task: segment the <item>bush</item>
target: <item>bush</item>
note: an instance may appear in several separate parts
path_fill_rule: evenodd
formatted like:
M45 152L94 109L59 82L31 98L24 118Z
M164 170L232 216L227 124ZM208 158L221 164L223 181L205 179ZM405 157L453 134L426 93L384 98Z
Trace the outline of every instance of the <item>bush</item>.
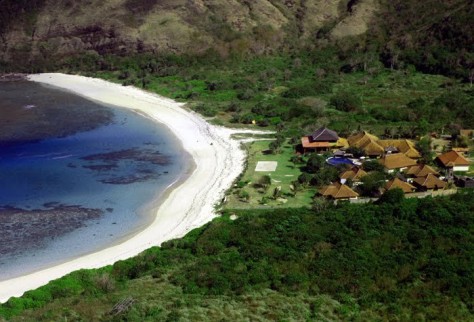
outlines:
M314 153L312 154L311 154L306 164L306 171L310 173L315 173L319 171L320 169L326 165L326 158L323 156Z
M361 178L361 180L362 184L358 186L363 196L372 197L378 197L380 194L380 190L385 184L385 173L381 172L372 172Z
M342 91L344 92L339 92L333 95L330 100L330 105L332 105L335 109L346 112L356 112L361 110L362 106L362 100L355 94L350 92Z
M264 188L266 190L270 186L272 181L271 182L271 177L268 175L264 175L260 177L256 184L256 186Z
M391 205L394 205L399 204L404 200L405 196L404 191L399 188L395 188L384 192L377 202L380 203L387 203Z
M303 185L305 185L309 184L313 177L314 176L308 173L302 173L302 174L298 176L297 182Z
M255 93L254 91L250 89L245 89L247 90L242 91L237 94L237 98L240 100L250 100L254 97Z
M95 277L95 284L97 288L106 293L108 293L114 290L115 290L115 280L107 273L103 273Z
M217 110L214 108L208 105L201 103L199 104L197 104L194 108L195 111L207 117L212 117L216 115L217 114Z
M250 195L247 191L243 190L241 190L238 195L239 199L241 199L243 201L248 201L250 199Z
M352 147L347 148L346 152L353 155L355 158L359 158L363 156L365 156L365 151L362 149L354 146L350 146Z
M236 102L230 102L226 109L226 112L233 112L238 113L242 111L242 107Z
M376 171L380 172L384 171L384 166L379 162L375 160L369 160L364 162L363 162L362 166L365 171L367 172Z

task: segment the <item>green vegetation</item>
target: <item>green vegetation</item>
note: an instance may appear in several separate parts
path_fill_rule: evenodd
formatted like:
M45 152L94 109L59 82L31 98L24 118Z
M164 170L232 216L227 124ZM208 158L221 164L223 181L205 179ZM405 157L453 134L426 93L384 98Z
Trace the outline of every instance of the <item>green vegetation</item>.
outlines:
M473 61L474 45L474 35L472 31L474 8L471 3L461 0L446 1L440 0L425 1L409 0L395 0L387 2L386 15L381 15L378 22L383 30L387 31L386 40L381 56L386 66L399 67L411 64L424 73L441 74L461 78L472 83L474 79ZM373 30L374 37L381 37L376 35L379 30Z
M449 144L441 139L431 142L425 134L457 134L460 128L474 128L473 45L472 21L474 6L463 0L395 0L380 2L380 10L366 35L338 40L331 39L332 29L357 6L358 1L341 2L340 17L315 29L305 29L312 17L306 17L305 1L271 1L289 19L288 26L279 30L258 23L251 31L239 32L218 13L195 21L190 13L185 20L197 34L207 34L215 45L198 54L189 46L181 46L177 50L153 52L163 44L127 43L116 30L94 25L77 30L85 50L74 55L55 53L57 41L20 42L12 47L6 41L0 42L0 49L9 52L0 57L0 72L15 71L35 72L56 71L81 73L128 85L133 85L188 103L190 107L216 123L234 127L243 126L270 129L277 132L271 141L258 141L247 145L249 156L247 168L230 192L221 217L181 239L167 242L160 248L153 248L136 257L99 270L78 271L0 306L0 315L9 320L49 321L54 320L178 321L193 320L335 320L468 321L474 319L473 295L474 271L474 192L467 190L449 197L405 200L399 190L386 192L376 204L356 205L341 203L337 206L319 198L313 199L317 187L335 179L336 171L318 155L297 156L293 148L300 138L321 126L331 127L343 136L362 128L384 138L423 138L417 146L425 163L433 160L430 145L437 145L441 152ZM23 29L27 39L34 39L36 16L46 2L42 0L28 1L0 0L0 39L8 39L8 30ZM166 10L171 4L154 0L126 0L123 6L131 13L124 25L138 28L144 12ZM364 170L373 172L364 178L362 195L375 196L385 178L379 162L364 162ZM277 171L269 173L254 171L257 161L278 161ZM114 316L111 312L116 304L131 296L133 303ZM68 1L63 5L80 9L82 4ZM254 15L252 3L244 1ZM351 153L357 155L362 153L354 148Z
M314 188L298 187L294 183L301 174L300 168L304 165L302 159L296 157L294 146L288 143L284 143L279 153L275 154L271 153L269 146L275 141L257 141L247 144L248 158L247 169L233 188L232 188L225 204L225 209L245 209L289 207L296 207L309 206L315 193ZM272 172L255 172L256 165L260 161L274 161L278 163L276 171Z
M391 191L377 203L364 205L341 204L337 206L326 204L323 210L298 209L246 210L226 211L222 217L180 239L164 243L161 248L153 248L136 257L99 270L78 271L34 291L27 292L21 299L13 299L0 307L0 315L9 320L115 320L119 321L170 320L196 320L207 316L214 320L225 319L236 320L252 316L258 319L283 320L348 320L361 321L385 319L390 320L468 321L474 318L472 282L474 278L474 191L467 190L452 196L439 198L405 199L396 191ZM116 303L128 297L134 298L133 304L114 318L109 313ZM234 222L228 218L232 215L239 217Z
M371 62L373 68L365 70L343 70L349 58L345 58L334 48L290 55L255 57L247 59L233 59L223 61L213 55L199 57L177 56L158 56L144 55L132 57L94 56L71 59L57 67L66 72L79 70L90 75L126 84L133 84L175 99L190 102L189 106L207 117L216 117L219 123L232 126L251 125L279 130L284 137L296 138L324 125L336 130L343 136L361 128L389 138L421 136L431 131L454 133L460 128L474 127L474 97L472 87L459 81L442 76L422 74L411 69L403 70L392 70L383 68L378 61Z

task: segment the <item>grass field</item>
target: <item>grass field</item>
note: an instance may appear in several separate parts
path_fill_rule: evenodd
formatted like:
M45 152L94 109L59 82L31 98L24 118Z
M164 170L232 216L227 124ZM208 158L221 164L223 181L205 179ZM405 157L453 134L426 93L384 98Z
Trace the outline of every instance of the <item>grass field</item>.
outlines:
M294 147L289 144L284 144L280 154L271 154L265 153L268 149L270 141L255 141L246 145L248 152L248 161L247 168L238 184L231 189L231 193L227 198L227 203L223 206L227 209L265 208L278 207L294 207L309 206L315 193L315 189L308 189L294 193L290 187L293 181L295 181L301 173L299 166L289 160L295 155ZM275 172L255 172L256 165L260 161L276 161L278 164ZM255 183L258 183L261 177L266 175L270 176L271 182L268 188L264 189L259 187L255 187ZM281 186L281 198L273 199L274 189ZM246 192L248 195L248 200L244 201L242 197Z

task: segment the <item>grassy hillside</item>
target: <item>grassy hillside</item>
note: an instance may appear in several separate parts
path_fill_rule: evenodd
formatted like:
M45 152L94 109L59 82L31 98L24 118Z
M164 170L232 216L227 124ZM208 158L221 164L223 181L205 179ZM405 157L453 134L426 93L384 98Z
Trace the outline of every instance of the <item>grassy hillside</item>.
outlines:
M206 226L189 233L185 238L167 242L160 248L153 248L136 257L102 269L76 272L34 291L30 291L22 299L13 299L0 307L0 315L12 321L80 320L95 321L103 320L134 321L236 320L249 318L257 320L391 320L468 321L474 318L472 283L474 278L474 200L474 190L448 197L404 200L402 193L395 190L384 196L379 204L359 205L342 204L338 206L319 205L317 209L230 211ZM112 308L126 298L132 303L119 313ZM239 218L233 221L228 218L234 214Z

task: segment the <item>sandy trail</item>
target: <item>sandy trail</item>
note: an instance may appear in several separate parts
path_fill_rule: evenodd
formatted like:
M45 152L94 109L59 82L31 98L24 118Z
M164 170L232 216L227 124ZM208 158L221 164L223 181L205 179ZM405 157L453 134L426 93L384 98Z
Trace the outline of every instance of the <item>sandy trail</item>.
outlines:
M0 282L0 302L4 302L13 296L21 296L24 292L38 287L78 269L102 267L136 255L148 248L158 245L167 240L184 236L187 232L208 222L216 216L214 206L222 200L224 193L243 170L246 153L240 148L240 141L231 137L237 133L260 134L269 132L245 130L235 130L211 125L196 113L185 110L180 103L131 87L127 87L97 79L56 73L48 74L29 75L29 79L36 82L47 84L71 91L86 98L104 103L132 109L168 127L180 141L183 147L191 156L196 166L189 177L171 191L158 209L154 220L147 228L119 244L110 247L31 274Z

